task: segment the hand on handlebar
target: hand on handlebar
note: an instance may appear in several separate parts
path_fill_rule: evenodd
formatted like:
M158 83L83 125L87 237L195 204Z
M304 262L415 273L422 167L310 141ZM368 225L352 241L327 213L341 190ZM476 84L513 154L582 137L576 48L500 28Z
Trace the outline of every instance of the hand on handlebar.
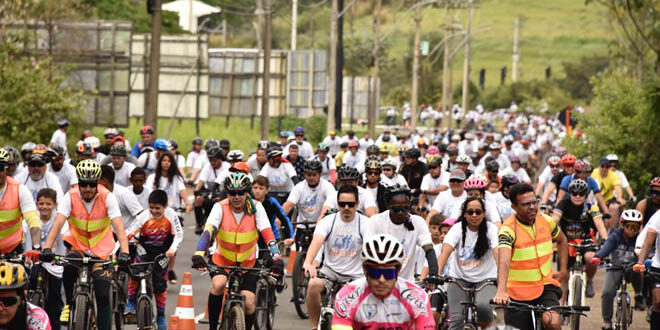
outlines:
M599 265L601 263L601 259L598 257L592 257L590 261L590 264L595 265Z
M207 263L204 257L200 255L196 254L192 256L191 260L193 264L192 263L192 268L199 270L206 270L207 266Z
M317 270L315 266L310 264L305 263L303 266L304 269L306 274L309 275L310 278L316 278L317 276Z
M290 247L294 243L294 239L290 238L286 239L284 239L284 243L286 247Z
M44 262L51 262L55 259L55 255L51 248L44 248L41 253L39 259Z
M492 298L493 302L498 305L507 305L510 299L508 294L506 291L501 293L499 292Z
M173 258L175 256L176 252L175 250L169 249L168 249L165 254L167 258Z
M645 268L644 264L638 263L634 265L633 264L632 270L636 272L644 272L646 267Z
M33 262L39 261L41 252L37 250L30 250L24 254L25 258L30 260Z

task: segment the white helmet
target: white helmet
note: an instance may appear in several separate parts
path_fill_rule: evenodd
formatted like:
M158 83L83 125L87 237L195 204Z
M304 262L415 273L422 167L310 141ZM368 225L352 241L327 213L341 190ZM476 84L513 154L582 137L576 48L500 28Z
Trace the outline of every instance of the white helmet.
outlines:
M627 209L629 210L624 210L622 214L621 213L620 221L623 222L634 222L641 223L643 219L643 217L641 213L635 209Z
M97 137L93 136L91 136L84 139L84 142L88 144L93 148L96 149L100 147L101 146L100 141Z
M227 155L227 159L230 161L242 161L244 157L244 155L242 151L240 150L234 149L236 150L231 150Z
M457 157L455 162L458 163L469 163L471 162L471 158L468 155L464 154L459 154Z
M405 256L404 250L402 244L393 236L385 234L381 234L379 235L373 236L365 241L362 248L361 256L363 263L369 263L381 265L390 264L396 264L400 265L403 261Z
M608 154L606 157L607 160L610 161L617 161L619 160L617 155L615 154Z
M382 166L391 166L396 169L397 165L395 159L393 158L388 158L383 161L382 162Z

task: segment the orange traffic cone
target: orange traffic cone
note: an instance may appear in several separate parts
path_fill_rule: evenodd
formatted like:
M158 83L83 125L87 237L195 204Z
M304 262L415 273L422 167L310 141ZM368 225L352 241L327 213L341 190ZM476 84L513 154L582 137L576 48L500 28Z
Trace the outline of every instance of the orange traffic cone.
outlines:
M171 315L170 318L168 328L170 330L178 330L180 329L179 324L179 317L175 315Z
M178 323L179 327L178 330L195 330L195 319L192 283L192 274L189 272L184 272L183 281L181 286L176 309L175 314L179 319Z

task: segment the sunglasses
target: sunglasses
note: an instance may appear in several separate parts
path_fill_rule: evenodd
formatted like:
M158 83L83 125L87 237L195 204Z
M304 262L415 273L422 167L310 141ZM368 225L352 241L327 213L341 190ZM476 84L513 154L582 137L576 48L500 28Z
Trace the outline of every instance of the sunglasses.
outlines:
M408 206L391 206L390 209L392 212L399 213L408 211Z
M589 174L592 172L590 171L579 171L576 173L581 174Z
M0 164L0 171L4 171L6 169L7 165L5 164Z
M383 168L383 171L393 171L393 169L389 168Z
M572 196L581 197L582 197L586 196L586 192L582 192L584 193L571 193Z
M463 181L461 180L453 179L448 181L451 183L463 183Z
M230 191L232 190L228 191L228 194L231 196L241 196L245 194L247 192L242 190L240 191Z
M436 169L439 167L437 166L430 166L427 168L432 169Z
M367 171L366 174L369 175L380 175L380 172L376 171Z
M78 185L81 187L90 187L94 188L97 187L98 183L99 182L93 181L91 182L79 181Z
M356 203L357 202L348 202L340 201L339 200L338 205L341 208L345 208L347 205L350 209L351 208L355 207Z
M561 166L559 165L550 165L551 168L558 168Z
M300 134L296 134L295 137L302 137L305 135Z
M531 201L523 203L518 203L516 204L522 207L528 208L534 205L538 205L539 203L539 201L538 200L535 200Z
M483 214L484 213L483 210L479 209L469 209L465 211L467 215L472 216L477 215L475 216L479 216Z
M372 278L377 280L378 278L379 280L382 275L386 280L391 280L396 278L399 272L395 269L372 268L367 268L366 271L368 276Z
M660 191L656 190L650 190L649 193L649 195L654 196L660 196Z
M634 231L639 231L641 227L641 225L637 223L627 223L623 225L623 227L629 230Z
M45 163L39 162L29 162L28 165L30 167L41 167L45 165Z
M8 297L0 297L0 304L4 310L5 309L6 309L17 304L19 300L19 297L17 296L12 296Z

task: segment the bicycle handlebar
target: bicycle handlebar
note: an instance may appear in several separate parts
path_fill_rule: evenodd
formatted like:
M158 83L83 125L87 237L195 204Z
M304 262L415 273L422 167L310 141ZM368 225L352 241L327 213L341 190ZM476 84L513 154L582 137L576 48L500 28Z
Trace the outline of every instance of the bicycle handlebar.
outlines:
M0 255L0 260L5 261L11 262L12 263L22 263L24 262L24 258L23 255L19 254L8 254L6 255Z
M590 306L560 306L562 305L553 306L533 305L515 301L510 301L505 305L496 304L491 298L490 304L494 305L501 306L507 309L525 310L537 312L544 312L553 311L557 312L561 314L581 314L584 312L590 311Z
M211 264L207 264L206 267L208 271L215 272L222 272L226 270L233 271L237 271L256 272L254 273L269 270L266 268L252 268L240 266L219 266Z
M117 264L117 261L113 259L99 259L91 257L81 257L83 258L62 256L56 255L54 260L57 262L75 265L74 262L79 262L85 265L89 265L100 264L100 266L114 265Z
M489 279L485 281L479 285L475 287L469 288L471 287L465 287L461 281L457 280L457 279L449 277L440 277L441 280L445 282L457 284L463 291L468 292L476 292L480 291L485 287L488 285L497 285L497 281L493 279Z
M568 243L569 248L570 247L574 247L578 249L584 249L596 247L598 245L591 240L585 240L578 244L576 243Z
M292 224L293 226L298 225L302 225L308 227L311 225L315 225L319 222L315 221L295 221L297 222L292 222Z
M168 261L168 259L164 254L160 254L155 257L153 261L134 263L127 266L128 270L131 276L137 278L146 277L150 276L153 272L157 263L164 269L168 268L167 267L167 262L165 265L161 264L161 260L165 260ZM142 266L146 266L146 271L142 272L138 271Z
M628 265L622 265L610 263L606 263L608 264L602 264L598 267L600 268L604 268L607 270L620 270L625 271L632 270L632 268L635 264L636 263L632 263Z
M315 277L322 279L327 280L335 284L342 285L343 285L350 282L350 280L346 281L340 280L334 280L327 277L328 276L320 272L317 272L317 276Z

